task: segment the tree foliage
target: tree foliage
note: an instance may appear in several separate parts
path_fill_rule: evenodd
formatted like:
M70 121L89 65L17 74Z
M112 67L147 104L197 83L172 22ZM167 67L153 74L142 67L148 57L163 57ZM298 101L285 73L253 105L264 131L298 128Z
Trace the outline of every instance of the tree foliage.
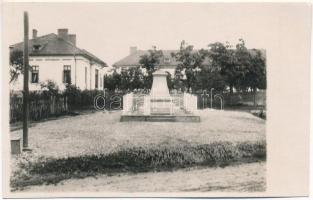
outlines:
M266 89L266 70L265 66L266 62L265 58L261 50L253 49L248 50L243 39L239 39L239 41L234 47L227 42L225 43L216 42L208 45L208 49L195 50L193 46L188 44L184 41L181 42L179 51L173 52L171 56L179 63L175 70L174 76L168 73L167 82L169 88L183 91L188 90L196 91L201 90L209 90L213 87L215 91L225 92L227 89L232 95L234 88L237 91L245 91L249 90L256 91L256 89ZM146 89L150 89L152 84L152 74L157 68L163 55L162 51L153 47L148 53L142 56L139 61L141 68L130 68L122 71L120 74L115 72L111 75L104 76L104 84L109 90L119 89L123 90Z
M163 54L162 50L157 50L156 46L153 46L152 49L148 50L148 54L142 55L140 58L139 62L141 66L141 68L145 69L146 74L143 79L144 79L144 83L143 84L145 89L150 89L152 85L152 82L153 78L152 73L157 70L157 68L160 62L160 60L163 56Z
M163 55L163 54L162 50L157 50L156 46L153 46L153 48L149 50L148 49L148 54L142 55L140 58L139 62L141 66L141 67L145 68L148 74L152 74L156 69L159 63L160 63L160 59Z
M105 75L103 81L104 79L104 85L108 90L113 91L117 89L125 91L130 90L140 89L144 89L145 87L144 83L145 79L144 75L142 71L139 67L134 67L136 68L132 68L126 69L121 71L121 73L117 73L115 70L112 75Z
M245 45L245 41L240 38L234 49L229 43L224 44L220 43L214 43L209 45L209 56L212 61L212 65L220 70L220 74L224 79L226 83L229 88L230 94L230 102L232 105L232 99L233 89L244 91L247 91L248 89L252 90L256 93L256 89L266 89L266 80L265 59L260 50L253 49L249 50Z
M43 89L44 92L46 92L51 95L56 96L59 92L59 88L56 83L52 80L47 80L45 81L40 83L41 89Z
M179 63L177 67L180 72L184 71L186 77L185 84L187 90L190 90L195 83L196 81L196 74L198 70L200 70L202 64L207 54L207 51L203 50L198 51L194 50L192 45L189 45L183 40L180 45L180 49L177 53L173 53L172 55Z
M16 49L11 51L10 52L10 56L9 60L10 68L10 83L14 81L18 78L19 74L23 74L23 51Z
M254 92L257 88L260 89L266 89L266 72L265 63L266 61L264 56L263 58L261 51L256 49L251 50L250 59L250 64L248 69L241 80L241 87L246 89L247 88L251 88Z

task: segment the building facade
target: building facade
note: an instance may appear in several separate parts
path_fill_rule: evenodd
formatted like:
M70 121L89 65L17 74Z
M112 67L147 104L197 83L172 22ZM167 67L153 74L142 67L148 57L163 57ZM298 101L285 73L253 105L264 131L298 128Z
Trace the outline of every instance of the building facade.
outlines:
M85 89L92 90L94 89L103 90L103 77L107 70L107 66L106 63L89 52L76 46L76 35L72 34L68 34L68 29L58 29L58 34L53 33L39 37L37 37L37 30L33 30L33 34L32 39L29 40L29 62L30 66L29 77L29 90L41 90L41 83L51 80L58 85L59 89L63 90L67 84L72 84L83 90ZM16 80L12 82L11 87L12 90L23 90L23 76L21 73ZM20 43L10 46L10 52L19 50L23 51L23 43Z

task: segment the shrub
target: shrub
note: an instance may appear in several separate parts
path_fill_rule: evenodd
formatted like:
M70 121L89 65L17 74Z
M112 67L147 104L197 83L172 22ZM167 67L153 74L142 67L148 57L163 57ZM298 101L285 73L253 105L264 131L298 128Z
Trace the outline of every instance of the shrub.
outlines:
M43 88L43 93L47 94L48 95L54 96L58 96L59 92L59 88L55 82L51 80L46 80L48 81L42 82L40 83L41 87L42 90Z
M102 94L103 96L103 91L99 90L81 90L77 87L73 85L68 85L66 88L65 92L64 90L64 95L66 95L68 99L68 103L69 107L71 110L76 109L93 108L94 102L94 98L98 95Z
M56 183L62 180L79 176L82 177L89 176L101 173L108 174L126 172L134 172L161 171L196 166L224 166L236 163L242 163L266 160L266 143L263 141L254 143L248 142L237 143L225 142L216 142L208 144L198 145L169 146L143 147L125 147L109 154L83 155L85 156L63 158L59 159L49 158L41 158L36 161L21 161L18 166L28 172L22 176L17 174L12 178L11 183L12 187L23 187L26 185L30 185L46 183Z

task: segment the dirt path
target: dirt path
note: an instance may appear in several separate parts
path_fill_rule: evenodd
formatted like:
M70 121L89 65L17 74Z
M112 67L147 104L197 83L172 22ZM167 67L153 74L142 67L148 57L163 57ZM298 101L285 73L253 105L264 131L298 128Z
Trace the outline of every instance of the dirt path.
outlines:
M209 191L230 191L245 192L243 191L256 192L265 191L266 186L265 181L266 164L263 162L259 163L251 163L234 166L230 166L223 168L197 168L183 169L172 172L154 172L134 174L121 174L114 176L101 175L82 179L72 179L63 181L56 185L33 186L25 188L24 192L83 192L87 191L92 192L180 192L191 192L198 191L202 192Z

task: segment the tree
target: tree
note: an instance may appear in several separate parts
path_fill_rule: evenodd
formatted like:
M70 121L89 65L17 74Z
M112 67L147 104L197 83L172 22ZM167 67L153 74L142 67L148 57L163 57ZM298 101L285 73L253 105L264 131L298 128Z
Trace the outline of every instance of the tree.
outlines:
M185 41L183 40L180 45L180 49L177 53L173 53L172 56L179 62L180 62L177 67L180 71L184 71L186 78L185 85L188 91L192 88L195 83L196 79L196 71L200 70L204 59L206 57L207 53L206 52L208 51L202 50L198 51L194 50L192 45L187 45Z
M211 44L209 44L210 51L209 56L212 60L212 64L216 67L220 69L220 73L224 78L225 81L229 87L230 95L230 103L232 106L232 101L233 91L236 86L238 86L245 73L247 67L245 61L246 63L246 54L247 50L244 42L241 38L236 46L236 49L231 49L232 47L227 41L225 46L224 44L219 42Z
M121 75L115 71L114 71L112 75L112 91L113 91L117 89L119 89L119 87L121 83Z
M265 58L260 50L253 49L250 53L250 64L248 69L242 81L242 85L249 88L253 91L254 97L254 106L256 106L256 93L257 89L266 89L266 62Z
M203 66L203 68L201 71L197 76L197 83L199 84L196 84L197 88L196 88L197 90L201 89L202 90L204 89L209 90L212 88L216 89L214 90L217 91L224 91L226 88L226 83L224 78L220 73L220 71L216 70L212 70L211 71L211 66L209 71L208 68L204 68Z
M157 50L156 46L153 46L153 48L149 50L148 51L149 54L142 55L140 58L139 63L140 63L142 67L146 69L147 73L151 73L151 74L156 70L156 66L160 63L160 58L163 57L163 53L162 50Z
M130 88L131 90L138 89L142 89L144 87L144 83L143 79L144 80L143 76L144 76L141 69L138 67L134 67L136 68L130 68L128 72L129 73L130 81Z
M174 79L172 79L171 74L169 72L165 72L167 73L167 85L169 89L170 90L174 89Z
M182 80L183 78L183 74L179 66L177 66L174 73L173 83L173 87L174 89L183 91L184 89L184 85Z
M110 91L115 91L113 90L118 89L119 84L120 86L121 79L120 74L119 74L115 71L110 75L106 75L103 77L103 81L104 87L108 89Z
M141 67L145 69L147 74L144 78L144 88L146 89L150 89L152 86L152 81L153 79L152 74L156 69L158 65L160 62L160 58L163 57L163 53L162 50L157 50L157 49L154 45L153 48L149 50L148 49L148 54L146 54L140 57L139 64L140 62Z
M239 90L246 91L248 86L245 81L245 77L247 74L251 69L251 55L249 51L245 46L245 42L243 39L239 39L239 43L236 45L235 54L236 59L237 63L236 63L238 67L237 66L237 71L236 76L237 74L236 89Z
M130 86L129 88L130 84L131 78L129 75L129 74L128 70L122 70L121 72L121 76L120 89L125 90L126 90L130 89Z
M10 63L9 61L10 67L10 83L14 81L18 78L19 74L23 74L23 51L16 49L11 51L10 52Z

